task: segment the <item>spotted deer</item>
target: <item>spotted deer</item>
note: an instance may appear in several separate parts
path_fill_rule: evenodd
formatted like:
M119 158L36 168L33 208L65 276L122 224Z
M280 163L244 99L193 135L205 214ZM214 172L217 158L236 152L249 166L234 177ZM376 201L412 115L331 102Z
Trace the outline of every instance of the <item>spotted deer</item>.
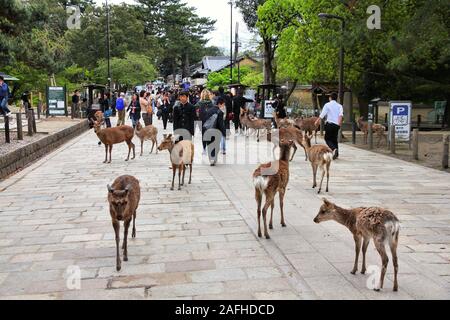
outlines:
M381 144L381 140L384 139L386 144L387 144L387 136L385 133L386 129L383 125L379 124L372 124L372 129L375 134L378 138L377 146L379 147ZM363 140L365 145L366 144L368 143L368 136L369 126L368 122L364 121L363 122L364 117L360 117L357 122L359 129L363 132L364 136Z
M333 220L347 227L353 235L355 246L355 260L353 270L350 272L355 275L358 270L358 260L362 243L362 249L363 257L361 274L365 274L366 270L366 252L371 239L373 239L375 247L381 257L382 263L381 275L378 283L374 290L379 291L383 288L384 280L389 259L384 245L388 244L390 248L392 256L394 269L394 282L393 291L398 291L398 264L397 251L400 227L400 222L392 212L382 208L377 207L346 209L341 208L325 199L320 209L318 214L314 220L317 223Z
M317 172L320 167L322 174L318 195L322 190L322 186L325 174L327 175L326 193L329 191L329 178L331 162L333 161L334 153L328 146L322 145L317 145L311 146L312 135L306 134L304 136L303 144L308 155L308 158L311 164L313 172L313 188L317 188Z
M255 195L257 206L258 230L258 237L262 237L261 226L261 215L262 213L264 224L264 235L268 240L270 237L267 228L267 211L270 205L271 209L271 214L269 228L273 230L273 213L275 204L274 199L277 192L279 194L281 217L281 223L282 227L286 227L284 216L284 198L289 180L289 161L291 148L294 143L292 140L286 140L280 139L280 159L269 163L263 164L256 169L253 175L253 181L255 188ZM265 204L261 212L263 193L265 196Z
M158 129L152 125L151 125L144 127L139 122L136 127L135 132L136 136L140 139L141 143L141 152L140 156L144 155L143 154L143 146L145 141L150 140L152 141L152 148L150 153L154 153L153 152L155 145L158 146L157 135L158 137ZM158 149L156 149L156 153L158 153Z
M317 143L317 133L320 128L320 125L316 125L316 123L319 118L317 117L312 117L308 118L299 118L295 120L295 124L299 127L302 129L301 130L305 131L305 134L309 134L310 135L314 134L315 140L316 145Z
M122 126L113 128L109 128L101 129L101 123L97 122L94 122L94 130L100 140L105 146L105 159L104 163L111 163L113 145L121 143L126 142L129 150L127 159L124 161L129 161L131 152L133 150L133 159L135 159L135 146L132 141L134 134L134 128L127 126ZM109 152L109 162L108 159L108 150Z

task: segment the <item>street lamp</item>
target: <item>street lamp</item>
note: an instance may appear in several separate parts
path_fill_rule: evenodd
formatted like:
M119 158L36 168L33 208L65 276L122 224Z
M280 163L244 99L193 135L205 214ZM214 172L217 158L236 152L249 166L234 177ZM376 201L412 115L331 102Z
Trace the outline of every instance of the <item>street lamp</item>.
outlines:
M231 12L230 35L230 84L233 84L233 1L231 0L227 3L230 4Z
M110 40L110 18L109 9L108 0L106 0L106 10L107 22L107 26L106 30L107 36L106 43L107 41L107 65L108 71L107 69L108 75L108 91L111 97L111 86L112 82L111 71L111 66L110 59L111 61Z
M340 60L339 65L340 63L339 70L340 68L339 83L339 97L341 105L345 104L344 103L344 62L345 56L344 45L342 42L340 50ZM345 29L345 22L344 18L336 15L324 13L320 13L318 16L322 19L336 19L341 21L342 25L342 35L344 35Z

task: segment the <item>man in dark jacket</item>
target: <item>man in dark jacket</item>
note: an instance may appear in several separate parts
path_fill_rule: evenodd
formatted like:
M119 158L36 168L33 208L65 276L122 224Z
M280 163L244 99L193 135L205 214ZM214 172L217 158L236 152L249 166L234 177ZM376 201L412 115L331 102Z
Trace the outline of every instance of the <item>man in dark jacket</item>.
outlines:
M273 107L274 111L279 119L285 119L287 116L283 101L281 95L277 94L279 95L277 95L272 107ZM273 122L274 124L277 129L277 125L274 117Z
M206 120L204 124L204 128L207 142L208 154L210 160L211 166L215 166L220 148L221 138L226 136L226 131L224 119L225 116L223 111L216 105L213 105L207 112ZM217 137L213 136L209 137L209 134L213 135L214 131L207 132L210 130L214 130L214 129L219 131L221 136ZM218 105L222 106L225 102L224 99L219 97L218 100Z
M231 115L233 112L233 104L232 100L228 94L225 94L225 91L223 87L219 87L219 98L221 98L224 100L226 109L225 122L225 126L228 131L230 128L230 123Z
M188 131L191 135L191 141L194 134L195 108L193 105L189 103L189 93L183 91L179 96L180 104L178 104L174 107L173 114L174 128L174 132L179 129L184 129Z
M233 99L233 111L234 117L235 131L237 134L239 127L240 129L240 117L241 109L246 109L244 104L254 102L253 100L245 98L243 94L242 90L238 90L237 94Z

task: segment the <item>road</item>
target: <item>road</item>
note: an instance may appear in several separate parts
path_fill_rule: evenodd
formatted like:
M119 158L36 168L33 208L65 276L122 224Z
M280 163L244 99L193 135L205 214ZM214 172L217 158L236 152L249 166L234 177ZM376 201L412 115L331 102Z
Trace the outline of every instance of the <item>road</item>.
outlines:
M196 157L192 184L179 191L170 191L171 174L168 151L150 155L148 143L143 156L129 162L124 162L127 150L126 144L113 148L113 164L103 165L104 148L97 145L98 137L91 131L75 139L16 175L0 183L0 298L69 299L402 299L450 299L450 181L449 174L348 146L342 146L342 158L332 164L330 192L326 197L342 206L383 206L393 211L401 221L399 253L399 293L392 292L392 266L390 262L384 290L378 293L368 289L367 282L371 275L351 275L354 251L352 235L344 227L332 222L317 225L312 222L323 199L312 188L311 169L300 150L291 166L291 176L285 203L287 228L280 228L278 202L275 211L275 229L271 231L272 240L258 239L256 235L256 210L251 175L258 162L269 160L272 147L264 141L258 144L255 138L231 137L227 157L220 156L220 163L215 167L209 167L201 153L200 141L196 138ZM129 241L129 262L123 262L121 272L115 272L115 241L108 210L106 185L122 174L132 174L141 181L142 197L137 216L137 239ZM380 266L380 260L371 243L368 253L368 265Z

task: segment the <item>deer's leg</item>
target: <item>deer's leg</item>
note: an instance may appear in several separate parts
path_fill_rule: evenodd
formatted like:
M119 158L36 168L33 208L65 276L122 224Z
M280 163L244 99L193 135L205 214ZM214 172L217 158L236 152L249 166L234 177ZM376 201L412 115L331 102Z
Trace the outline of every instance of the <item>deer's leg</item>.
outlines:
M113 145L110 145L109 148L109 163L113 162L112 161L112 153Z
M260 221L261 219L261 214L262 198L262 194L260 190L259 189L255 189L255 197L257 204L257 211L258 229L258 237L262 237Z
M284 216L284 203L285 189L281 189L279 192L280 207L281 217L281 223L282 227L286 227Z
M275 204L274 200L272 200L271 205L271 216L269 224L269 229L273 229L273 215Z
M394 282L393 291L398 291L398 279L397 281L398 267L397 249L398 243L398 231L395 236L390 240L390 247L393 261L394 271Z
M134 160L136 158L135 147L134 143L133 143L131 139L130 141L133 151L133 156L132 160Z
M173 192L174 188L174 184L176 173L176 167L174 164L172 168L173 172L173 176L171 189Z
M144 141L145 140L141 139L141 151L140 155L142 158L143 154L143 149Z
M133 215L133 227L132 234L132 238L136 238L136 224L135 226L136 218L136 210Z
M105 144L105 159L104 163L107 163L108 161L108 145Z
M365 274L366 270L366 254L368 246L370 242L370 238L364 238L362 248L363 259L362 266L361 274Z
M128 261L128 253L127 246L128 232L131 221L131 218L126 221L125 220L124 229L124 239L123 246L124 254L123 252L124 257L123 259L124 261Z
M152 139L152 148L150 154L152 154L156 143L156 140L154 139Z
M389 261L385 248L384 241L383 237L379 236L380 237L374 238L374 243L377 250L381 257L382 261L382 267L379 284L374 290L377 291L381 291L379 290L383 288L385 273L386 275L387 266Z
M303 150L304 148L305 157L305 161L308 161L308 154L305 147L302 145Z
M317 172L318 166L313 163L312 162L313 176L313 188L316 188L317 186Z
M320 194L322 190L322 186L325 174L326 168L325 170L325 166L322 166L321 169L322 175L319 189L318 194Z
M179 183L178 190L181 190L181 178L183 167L181 164L179 167L178 173L178 177Z
M131 146L131 141L126 141L129 150L127 159L124 161L129 161L132 147Z
M331 163L330 162L326 164L326 172L327 178L326 191L328 194L329 190L329 181L330 171L330 167Z
M182 184L180 185L184 186L185 184L185 179L186 169L186 165L183 165L183 169Z
M274 194L270 194L267 192L265 193L266 197L266 202L264 206L262 211L264 226L264 234L266 238L266 239L270 239L267 226L267 211L272 202L273 202Z
M116 248L116 270L119 271L121 270L121 263L119 247L120 245L120 225L119 221L114 221L113 223L113 227L115 232Z
M293 147L294 150L292 155L290 161L294 161L293 160L298 148L297 147L295 143L294 142Z
M358 269L358 263L361 246L361 236L359 235L355 235L354 233L355 251L355 258L354 267L352 271L351 270L351 274L356 274L356 273Z
M191 184L192 182L192 173L193 167L191 163L189 167L190 167L190 175L189 182L187 183Z

